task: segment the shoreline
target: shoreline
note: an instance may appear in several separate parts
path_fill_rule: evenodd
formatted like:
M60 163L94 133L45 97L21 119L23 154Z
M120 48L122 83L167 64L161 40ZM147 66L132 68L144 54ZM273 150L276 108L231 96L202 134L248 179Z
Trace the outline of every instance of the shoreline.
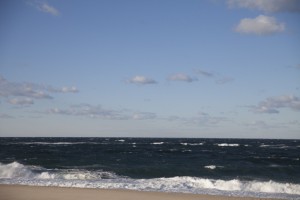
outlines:
M14 185L10 185L0 184L0 200L41 200L39 199L48 200L80 200L84 199L93 200L97 200L101 199L108 200L170 200L234 200L272 200L272 198L239 197L198 194L177 193L155 192L141 191L121 189L102 189L80 188L63 187L43 186Z

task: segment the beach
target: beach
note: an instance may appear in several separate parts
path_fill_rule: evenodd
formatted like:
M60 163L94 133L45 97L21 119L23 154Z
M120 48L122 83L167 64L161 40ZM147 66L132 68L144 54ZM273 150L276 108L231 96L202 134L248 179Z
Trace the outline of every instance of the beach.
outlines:
M42 200L80 200L84 199L93 200L97 200L101 199L106 200L172 200L226 200L252 200L259 199L264 200L261 198L237 197L206 195L191 194L177 193L153 192L146 192L130 190L112 189L97 189L77 188L55 187L28 186L14 185L0 185L0 200ZM271 200L270 198L265 200Z

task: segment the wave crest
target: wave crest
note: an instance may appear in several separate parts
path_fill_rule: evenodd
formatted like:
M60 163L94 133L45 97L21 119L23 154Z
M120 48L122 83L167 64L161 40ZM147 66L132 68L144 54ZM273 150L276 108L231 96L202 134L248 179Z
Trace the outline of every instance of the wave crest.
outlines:
M117 175L111 172L99 171L93 171L74 169L64 170L49 170L36 166L23 165L17 162L15 162L8 164L4 164L0 163L0 184L18 184L27 185L50 186L70 187L93 188L116 189L127 189L147 191L178 192L201 194L229 195L240 196L245 196L262 197L275 198L300 199L300 184L284 183L280 183L272 181L244 181L236 179L229 180L211 179L197 177L181 176L169 178L137 179L128 178ZM213 165L204 167L213 168L216 166Z
M15 162L8 164L4 164L0 163L0 179L51 179L74 180L92 180L103 179L116 178L118 177L115 173L102 171L92 171L73 169L50 170L35 166L26 166L17 162Z

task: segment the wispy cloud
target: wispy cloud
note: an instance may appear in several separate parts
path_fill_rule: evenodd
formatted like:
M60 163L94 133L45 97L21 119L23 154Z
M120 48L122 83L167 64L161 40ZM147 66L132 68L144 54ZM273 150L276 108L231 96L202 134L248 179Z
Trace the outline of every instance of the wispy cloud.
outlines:
M300 64L299 64L292 66L292 68L299 70L300 70Z
M299 12L300 10L300 1L298 0L227 0L227 2L228 6L232 8L236 7L239 8L254 9L269 13L280 12Z
M38 10L42 12L50 14L54 16L59 16L60 14L60 12L55 7L50 5L45 1L40 1L36 0L34 1L29 1L29 4L33 6Z
M11 119L15 118L11 115L6 114L2 113L1 115L0 113L0 118L3 119Z
M28 82L15 82L9 81L4 78L0 75L0 98L10 99L8 101L8 103L15 105L30 105L34 103L34 99L53 99L53 96L50 95L50 93L74 93L78 92L78 90L75 86L70 87L66 87L56 88L52 86L47 86L39 84Z
M223 117L219 117L211 116L210 114L202 112L199 112L196 116L190 117L171 116L168 117L169 122L170 121L181 122L187 125L194 125L207 127L212 126L216 126L222 122L227 121L228 121L227 119Z
M37 99L51 99L54 98L45 92L47 91L43 91L43 86L41 86L37 84L31 83L27 83L11 82L0 76L0 97L9 97L13 96L18 97L27 97Z
M138 75L136 76L135 76L128 80L126 81L129 83L141 85L151 84L155 84L158 82L153 79L145 77L145 76Z
M197 69L199 70L195 70L195 73L201 76L213 79L215 80L215 83L220 84L224 84L229 83L234 81L234 78L227 76L223 76L217 73L213 72L205 71L207 70Z
M285 26L284 23L280 23L273 17L271 17L263 15L259 15L258 17L254 18L245 18L241 20L240 21L238 25L236 26L235 31L244 34L264 35L269 35L274 34L279 32L283 32L285 30Z
M196 73L203 76L208 77L213 77L216 75L214 73L203 70L199 70L201 69L197 70L196 69Z
M50 92L59 93L75 93L79 92L78 88L74 86L69 87L63 86L65 87L57 88L49 87L46 89Z
M258 120L248 123L243 124L245 125L245 126L250 128L253 129L265 129L280 128L284 127L284 125L280 124L281 125L277 124L276 125L267 123L265 121L261 120Z
M258 105L254 106L250 106L252 112L259 113L264 113L275 114L280 112L279 109L287 108L291 109L295 111L300 111L300 98L293 95L281 95L283 96L273 97L267 98L267 99L259 103Z
M216 81L217 84L224 84L229 83L234 81L234 78L230 77L223 77L217 80Z
M34 103L34 102L32 98L25 97L27 98L17 98L9 99L8 102L9 103L13 105L18 105L22 106L35 104Z
M178 74L174 74L169 77L168 76L168 80L173 81L180 81L189 82L193 82L199 80L196 78L192 78L191 76L181 73L176 73Z
M300 121L298 120L293 120L287 123L290 125L293 125L300 126Z
M78 105L73 105L68 108L65 109L55 108L50 109L43 113L50 114L56 114L74 116L80 116L84 117L100 119L113 120L146 120L158 118L157 117L155 113L147 112L138 112L125 109L120 110L103 108L101 105L80 104Z
M153 119L157 118L157 115L155 113L147 112L137 112L132 115L132 119L137 120L144 120Z
M74 105L66 109L54 108L48 110L47 113L54 114L68 115L75 116L83 116L93 118L112 119L125 119L128 117L124 115L123 111L118 111L111 109L105 109L101 107L103 106L97 105L95 106L87 104L81 104L79 105Z

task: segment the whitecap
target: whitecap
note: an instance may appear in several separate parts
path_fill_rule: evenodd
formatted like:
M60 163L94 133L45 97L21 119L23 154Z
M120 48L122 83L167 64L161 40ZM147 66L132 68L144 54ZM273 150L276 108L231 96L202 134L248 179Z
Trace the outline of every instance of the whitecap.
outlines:
M163 142L154 142L150 144L157 145L161 145L165 143Z
M237 144L232 144L224 143L220 143L222 144L217 144L217 146L224 147L237 147L241 145Z
M206 165L208 166L204 166L204 168L210 169L213 170L217 168L215 165Z
M189 145L190 146L196 146L205 144L203 143L180 143L180 144L185 146Z
M28 166L21 164L17 162L12 162L14 163L4 164L0 163L0 179L33 179L31 180L40 179L51 179L74 180L89 180L107 178L115 178L118 176L117 175L111 172L107 172L99 170L97 171L93 171L73 169L50 170L45 169L37 166Z

